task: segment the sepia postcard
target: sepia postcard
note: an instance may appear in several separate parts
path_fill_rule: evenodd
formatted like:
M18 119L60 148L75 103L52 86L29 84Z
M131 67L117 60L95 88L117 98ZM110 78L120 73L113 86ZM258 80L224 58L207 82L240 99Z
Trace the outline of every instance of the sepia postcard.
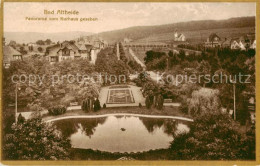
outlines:
M259 5L258 1L200 2L169 1L165 2L126 2L112 1L86 2L56 1L51 2L17 1L1 1L1 64L1 164L6 165L54 165L75 164L122 165L126 164L137 165L260 165L259 112L259 74Z

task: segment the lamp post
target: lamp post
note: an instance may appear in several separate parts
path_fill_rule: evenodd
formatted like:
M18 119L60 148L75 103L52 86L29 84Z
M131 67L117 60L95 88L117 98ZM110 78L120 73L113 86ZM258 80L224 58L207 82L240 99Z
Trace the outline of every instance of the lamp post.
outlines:
M17 83L16 85L15 92L15 123L17 123L17 119L18 105L18 90L20 90L20 86L19 88Z
M233 83L233 97L234 101L233 99L234 109L234 120L236 120L236 100L235 102L236 98L235 91L236 91L235 82L234 80L230 80L231 83Z
M233 83L233 91L234 95L233 93L234 97L233 95L234 101L234 120L236 120L236 103L235 99L236 101L235 90L236 90L235 83Z

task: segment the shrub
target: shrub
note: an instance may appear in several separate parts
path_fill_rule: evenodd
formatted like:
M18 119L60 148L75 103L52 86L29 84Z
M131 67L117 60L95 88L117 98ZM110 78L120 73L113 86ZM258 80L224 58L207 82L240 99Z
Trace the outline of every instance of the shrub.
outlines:
M65 113L66 111L66 107L65 106L57 105L59 106L54 106L48 109L49 114L52 115L60 115Z
M188 114L188 107L187 102L181 102L180 111L186 114Z
M158 110L162 110L164 101L164 99L162 95L159 95L157 100L157 104L156 105Z
M18 123L24 123L25 119L21 114L22 113L20 113L17 120Z
M151 108L152 104L151 97L147 96L145 100L146 108L149 109Z
M142 108L142 104L140 102L139 104L139 108Z
M180 133L176 135L174 140L171 144L170 149L171 153L170 159L187 160L222 160L255 159L255 148L254 141L255 143L254 129L247 133L242 133L238 122L234 121L231 117L226 114L218 113L207 111L209 113L201 115L195 118L193 123L190 124L190 131L188 132Z
M97 111L101 109L100 102L97 98L94 103L94 111Z
M81 109L82 107L82 110L88 112L89 110L89 102L90 101L87 100L83 101L82 105Z
M28 119L23 122L12 125L12 130L10 134L6 134L4 138L3 147L3 158L6 160L69 160L69 151L71 147L70 140L64 137L61 132L56 129L56 127L49 123L45 123L39 118L34 118L32 119Z
M103 106L104 110L106 108L106 104L104 102Z

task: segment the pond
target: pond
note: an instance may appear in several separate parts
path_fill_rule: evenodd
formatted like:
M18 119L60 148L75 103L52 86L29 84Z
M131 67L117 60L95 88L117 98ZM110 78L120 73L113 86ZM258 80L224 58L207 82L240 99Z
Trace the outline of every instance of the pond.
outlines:
M132 116L107 116L109 117L97 118L74 118L70 119L58 120L53 122L62 132L66 137L70 138L71 142L73 148L90 149L111 152L139 152L148 151L154 149L165 149L169 147L170 143L174 140L174 136L180 133L189 131L189 128L187 122L174 120L175 119L156 118L152 118Z

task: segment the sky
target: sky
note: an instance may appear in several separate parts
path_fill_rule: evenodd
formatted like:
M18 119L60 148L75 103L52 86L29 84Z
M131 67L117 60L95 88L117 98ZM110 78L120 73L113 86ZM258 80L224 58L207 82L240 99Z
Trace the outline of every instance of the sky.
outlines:
M144 2L126 2L122 3L114 2L73 2L75 3L67 2L59 2L55 3L51 2L4 2L4 32L48 32L53 33L57 32L78 31L91 32L96 33L130 27L135 26L143 26L167 24L179 22L183 22L195 20L215 20L226 19L234 17L251 16L255 16L255 3L223 3L219 2L211 3L186 3L188 2L178 3L174 2L170 3L162 2L158 3ZM99 19L96 21L85 21L81 22L79 21L75 22L69 21L29 21L24 18L29 17L62 17L68 17L88 18L90 17ZM75 10L79 11L79 15L44 15L44 9L51 10Z

